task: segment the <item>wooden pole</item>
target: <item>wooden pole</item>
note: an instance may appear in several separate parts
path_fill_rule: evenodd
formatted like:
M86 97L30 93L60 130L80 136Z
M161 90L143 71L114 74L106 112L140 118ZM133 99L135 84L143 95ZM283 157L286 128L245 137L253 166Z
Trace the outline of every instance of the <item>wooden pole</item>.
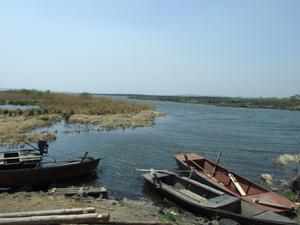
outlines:
M63 209L54 210L40 211L36 211L20 212L6 213L2 213L0 214L0 218L9 218L24 217L37 216L56 215L62 215L81 214L94 213L96 212L95 207L90 207L86 208L81 208Z
M213 172L212 176L215 176L219 162L221 158L222 154L222 152L219 152L217 156L216 163L216 165L213 171Z
M190 164L188 162L189 160L187 155L185 154L184 153L184 157L187 165L189 169L191 169Z
M31 225L60 224L96 224L100 222L108 221L109 219L109 214L105 213L106 214L89 213L91 214L71 215L61 215L39 216L26 217L12 218L1 218L0 221L0 225Z

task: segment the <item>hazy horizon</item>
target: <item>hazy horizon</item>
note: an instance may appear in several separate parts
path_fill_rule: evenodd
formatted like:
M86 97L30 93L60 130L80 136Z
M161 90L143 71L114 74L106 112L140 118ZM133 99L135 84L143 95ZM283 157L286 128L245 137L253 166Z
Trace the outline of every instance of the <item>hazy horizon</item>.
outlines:
M165 1L153 0L149 1L127 0L98 1L56 0L50 1L36 0L20 1L0 1L0 73L1 79L0 88L15 89L23 88L64 92L84 92L110 94L186 95L245 97L288 97L300 93L300 28L300 1L294 0L239 1L233 0L213 2L209 1Z

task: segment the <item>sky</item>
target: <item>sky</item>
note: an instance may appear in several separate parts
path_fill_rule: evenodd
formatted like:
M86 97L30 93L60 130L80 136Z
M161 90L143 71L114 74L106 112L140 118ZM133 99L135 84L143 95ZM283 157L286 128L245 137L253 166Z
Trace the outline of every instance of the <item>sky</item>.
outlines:
M258 97L282 97L300 94L300 0L250 0L246 1L220 0L216 1L186 0L111 0L85 1L67 0L31 1L0 0L0 88L23 88L55 91L134 94L227 96Z

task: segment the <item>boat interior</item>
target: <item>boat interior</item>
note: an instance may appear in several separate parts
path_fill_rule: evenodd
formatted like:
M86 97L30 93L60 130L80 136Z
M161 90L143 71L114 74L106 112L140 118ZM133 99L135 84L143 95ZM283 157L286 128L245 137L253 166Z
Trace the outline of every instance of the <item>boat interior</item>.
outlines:
M197 170L201 171L209 178L223 185L227 188L229 189L236 194L243 196L254 195L266 192L269 192L266 189L237 174L217 165L214 163L204 158L200 159L188 160L188 165L193 167Z

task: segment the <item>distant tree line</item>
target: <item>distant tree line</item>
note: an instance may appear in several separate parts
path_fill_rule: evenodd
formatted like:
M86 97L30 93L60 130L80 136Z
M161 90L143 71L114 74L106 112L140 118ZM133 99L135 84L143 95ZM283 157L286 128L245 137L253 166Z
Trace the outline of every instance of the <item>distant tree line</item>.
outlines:
M255 98L231 97L221 97L199 96L170 96L148 95L129 95L129 98L134 99L149 100L166 101L170 101L182 103L201 104L208 104L220 106L240 107L251 108L259 108L276 109L295 110L300 111L300 95L295 95L290 97L284 98L278 98L274 97L270 98L261 98L263 97Z

